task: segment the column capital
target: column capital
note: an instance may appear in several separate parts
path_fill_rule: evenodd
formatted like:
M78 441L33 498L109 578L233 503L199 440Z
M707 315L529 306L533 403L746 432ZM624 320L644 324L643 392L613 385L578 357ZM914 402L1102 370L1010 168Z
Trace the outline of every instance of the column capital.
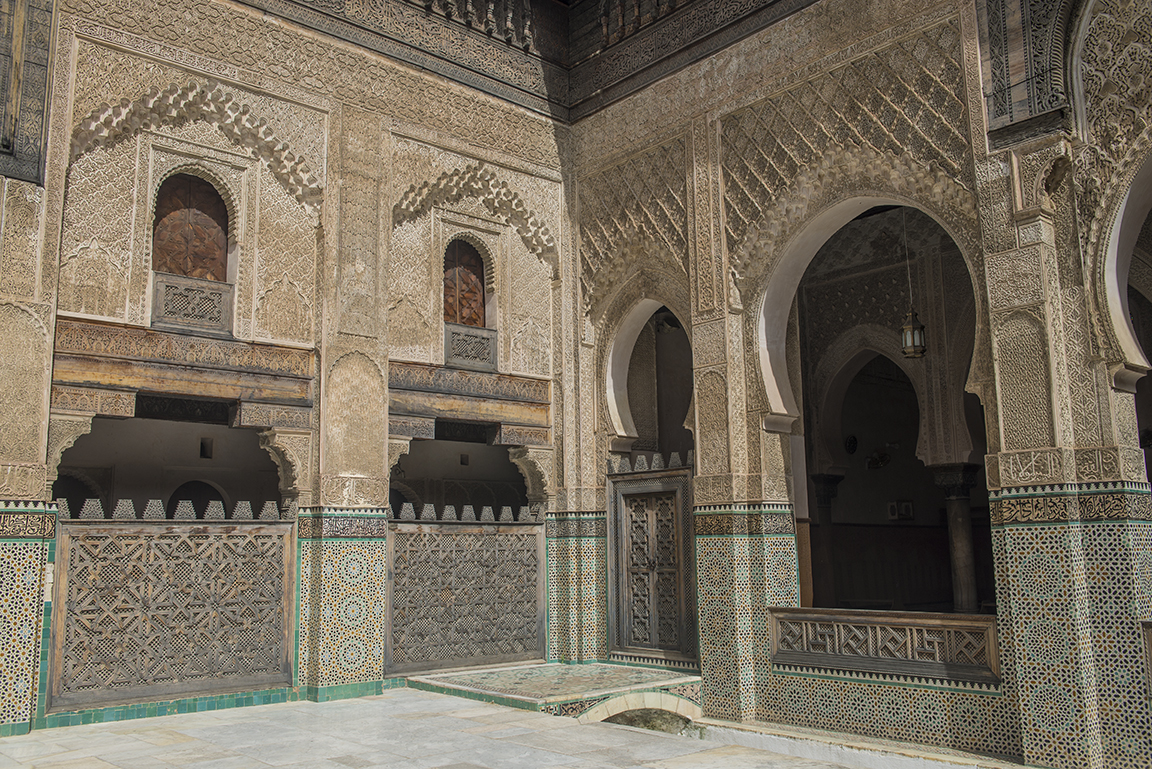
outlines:
M980 469L979 465L961 463L932 466L928 469L932 471L935 484L944 490L946 499L961 498L967 498L976 481Z
M836 497L838 484L844 479L844 475L820 474L814 474L809 477L814 484L816 501L818 506L826 506L830 505L832 500Z

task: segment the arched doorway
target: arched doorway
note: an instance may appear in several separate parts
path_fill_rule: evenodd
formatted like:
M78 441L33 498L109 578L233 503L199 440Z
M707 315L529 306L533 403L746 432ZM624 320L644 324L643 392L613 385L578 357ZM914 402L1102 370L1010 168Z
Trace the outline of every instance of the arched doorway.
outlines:
M608 397L615 434L609 442L619 460L608 478L609 535L610 655L616 661L666 664L683 667L696 666L695 613L691 519L691 468L693 436L690 426L693 391L692 350L686 329L674 312L653 300L642 300L624 318L609 356Z
M795 332L798 336L805 461L809 474L811 573L806 603L822 608L965 612L995 611L988 496L983 473L984 434L978 400L963 391L975 345L975 299L964 260L952 239L932 218L913 208L888 205L869 208L831 234L809 263L796 292ZM903 350L900 331L911 305L927 327L927 350Z

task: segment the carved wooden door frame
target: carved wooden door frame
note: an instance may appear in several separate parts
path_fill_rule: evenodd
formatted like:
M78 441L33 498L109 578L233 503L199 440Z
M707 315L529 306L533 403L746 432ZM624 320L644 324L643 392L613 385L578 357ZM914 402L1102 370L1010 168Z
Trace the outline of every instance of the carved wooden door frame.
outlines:
M692 527L691 468L677 468L669 470L611 475L607 479L608 507L608 633L610 659L615 661L662 665L690 669L698 669L697 642L697 622L694 542ZM624 573L628 563L627 550L629 539L627 530L625 496L675 493L674 505L677 524L682 614L680 625L680 647L675 650L643 649L627 645L625 611L628 604L626 593L627 582Z

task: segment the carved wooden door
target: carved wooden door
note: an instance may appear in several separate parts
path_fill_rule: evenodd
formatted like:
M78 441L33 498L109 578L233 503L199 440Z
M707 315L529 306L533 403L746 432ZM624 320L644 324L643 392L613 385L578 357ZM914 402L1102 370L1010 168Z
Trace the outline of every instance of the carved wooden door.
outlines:
M444 322L480 327L485 327L485 293L483 260L476 248L461 240L453 240L446 249L444 265Z
M677 524L675 491L654 493L624 496L625 525L623 533L628 538L624 550L623 576L624 580L622 619L625 625L623 636L626 646L677 652L681 648L684 630L684 611L679 540L681 533Z

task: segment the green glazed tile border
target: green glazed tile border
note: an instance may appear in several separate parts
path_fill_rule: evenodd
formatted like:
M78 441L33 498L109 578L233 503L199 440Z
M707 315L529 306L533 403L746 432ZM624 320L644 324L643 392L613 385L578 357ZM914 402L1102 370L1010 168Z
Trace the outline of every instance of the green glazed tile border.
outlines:
M326 507L315 507L311 508L300 508L296 517L353 517L362 518L366 517L377 518L392 518L391 509L386 507L378 508L348 508Z
M132 704L38 715L33 725L34 729L40 729L83 724L110 722L184 713L203 712L300 700L298 693L291 688L283 687L257 691L232 693L175 700Z
M283 687L264 690L231 693L174 700L130 704L100 708L45 714L43 708L44 697L41 691L36 717L31 724L27 722L0 726L0 736L25 733L31 728L42 729L85 724L111 722L176 714L202 712L306 700L322 702L381 694L384 690L405 687L406 681L402 678L393 678L379 681L321 687Z
M406 684L409 688L474 700L530 711L538 712L542 709L540 702L517 699L482 692L478 692L437 685L424 681L409 680Z

